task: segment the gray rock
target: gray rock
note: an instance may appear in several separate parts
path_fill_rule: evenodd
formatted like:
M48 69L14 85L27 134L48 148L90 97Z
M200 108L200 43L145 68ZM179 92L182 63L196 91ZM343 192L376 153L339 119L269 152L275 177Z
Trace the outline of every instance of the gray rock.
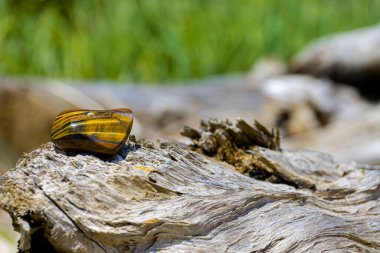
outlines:
M287 70L287 67L285 63L280 60L276 58L270 57L266 58L264 58L257 61L249 72L246 77L246 82L248 86L255 87L260 84L264 81L270 78L271 78L285 74Z
M376 26L359 30L326 37L317 40L300 52L293 61L290 68L291 72L302 73L306 73L318 76L325 76L339 82L352 85L357 86L361 93L369 98L374 99L380 98L379 89L374 86L380 85L380 26Z
M336 107L336 102L334 98L335 94L335 88L329 80L326 80L315 78L309 75L284 75L268 79L260 84L260 89L267 97L277 101L284 107L288 106L288 108L297 104L310 103L323 112L330 113L334 111Z

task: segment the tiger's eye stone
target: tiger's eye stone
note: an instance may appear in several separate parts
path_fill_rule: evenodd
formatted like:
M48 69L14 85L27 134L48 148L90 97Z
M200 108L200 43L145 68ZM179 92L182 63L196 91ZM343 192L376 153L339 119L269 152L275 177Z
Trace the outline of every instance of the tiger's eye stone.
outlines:
M133 121L133 115L131 110L127 108L120 108L122 109L102 110L69 110L61 112L56 118L53 124L51 134L51 138L55 145L62 150L68 152L85 152L106 155L116 155L123 146L132 129Z

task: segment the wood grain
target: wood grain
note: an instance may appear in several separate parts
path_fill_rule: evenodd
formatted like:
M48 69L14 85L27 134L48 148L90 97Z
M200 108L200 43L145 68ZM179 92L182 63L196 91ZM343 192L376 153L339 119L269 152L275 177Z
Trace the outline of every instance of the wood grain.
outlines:
M297 189L291 185L261 181L245 176L226 163L220 163L192 151L182 149L177 145L165 145L161 148L145 147L144 143L129 141L116 157L105 161L90 155L67 156L56 151L52 143L46 144L22 158L14 169L6 173L0 180L0 206L12 215L16 230L21 232L20 251L25 253L32 248L36 252L58 251L63 252L283 252L380 252L380 168L353 164L338 164L328 155L313 151L283 152L261 148L256 152L283 170L288 170L313 183L317 190L302 188Z

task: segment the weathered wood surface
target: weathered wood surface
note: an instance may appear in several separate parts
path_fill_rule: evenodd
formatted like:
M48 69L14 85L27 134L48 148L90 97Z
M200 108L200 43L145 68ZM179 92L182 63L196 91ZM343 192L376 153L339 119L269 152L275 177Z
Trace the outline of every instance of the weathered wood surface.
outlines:
M255 148L255 155L265 158L265 166L295 173L301 178L305 178L316 187L312 189L298 185L298 189L290 185L260 181L237 172L234 167L172 144L165 144L158 148L132 141L128 141L121 154L109 160L85 154L68 156L55 149L51 142L20 158L15 168L7 172L0 180L0 207L10 213L17 230L21 232L20 248L21 252L55 252L178 252L321 252L325 250L336 252L380 252L380 168L354 164L338 164L328 155L311 151L276 151L259 147Z

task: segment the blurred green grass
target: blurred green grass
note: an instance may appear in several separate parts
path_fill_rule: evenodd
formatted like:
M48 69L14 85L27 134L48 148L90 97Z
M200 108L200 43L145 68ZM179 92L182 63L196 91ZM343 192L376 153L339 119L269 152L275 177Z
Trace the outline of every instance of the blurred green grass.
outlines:
M307 1L285 0L261 0L256 1L240 0L189 0L185 1L171 0L160 1L154 0L116 0L112 1L90 0L75 1L45 0L0 0L0 76L42 76L67 79L106 79L122 81L154 82L168 80L195 79L220 74L246 71L258 58L269 55L287 60L313 39L327 34L379 23L380 1L372 0L311 0Z

